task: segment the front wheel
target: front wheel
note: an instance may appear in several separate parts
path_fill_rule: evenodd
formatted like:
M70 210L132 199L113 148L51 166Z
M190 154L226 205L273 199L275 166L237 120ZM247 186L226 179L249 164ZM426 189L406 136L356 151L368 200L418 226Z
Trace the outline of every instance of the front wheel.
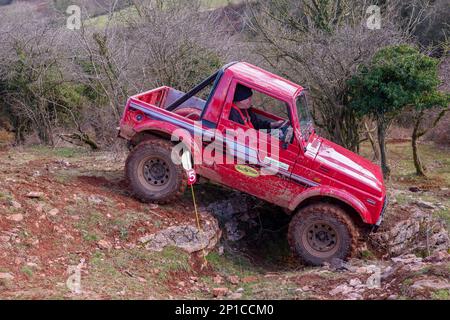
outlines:
M357 246L358 236L358 232L356 227L351 219L343 209L336 205L325 203L320 203L307 206L299 210L292 219L289 226L288 237L289 244L294 252L300 259L304 263L310 265L321 265L325 262L329 262L335 258L344 260L353 254Z
M141 200L145 202L151 202L166 203L181 195L184 191L186 186L186 176L181 164L176 164L172 161L171 156L173 145L168 141L157 139L143 141L131 151L127 159L125 167L126 176L134 195Z

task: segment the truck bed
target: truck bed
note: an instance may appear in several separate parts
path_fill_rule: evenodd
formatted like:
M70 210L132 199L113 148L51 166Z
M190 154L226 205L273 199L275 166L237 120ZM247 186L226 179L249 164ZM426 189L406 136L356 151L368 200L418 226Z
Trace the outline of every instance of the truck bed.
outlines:
M127 140L131 140L136 133L144 130L149 121L158 121L168 125L173 125L193 132L194 126L194 121L199 120L202 111L206 103L206 101L194 96L189 99L180 105L173 111L166 110L169 105L185 94L183 92L167 86L163 86L149 91L132 96L128 100L120 123L119 136ZM161 124L158 126L162 128L165 126Z
M185 94L184 92L175 89L167 86L163 86L131 97L131 100L136 100L140 102L144 105L151 105L160 108L165 109L171 104ZM185 108L187 107L194 108L202 111L207 101L194 96L189 99L180 105L177 109Z

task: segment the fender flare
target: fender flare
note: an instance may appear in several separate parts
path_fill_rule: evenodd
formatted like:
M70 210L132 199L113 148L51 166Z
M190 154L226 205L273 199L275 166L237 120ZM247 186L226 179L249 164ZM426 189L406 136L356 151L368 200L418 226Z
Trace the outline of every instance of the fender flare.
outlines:
M353 208L357 212L364 223L371 224L376 223L372 221L370 213L366 206L357 198L351 194L344 190L338 189L328 186L324 187L318 186L309 189L296 196L289 204L288 208L290 211L294 211L300 205L305 201L313 197L321 196L333 198L346 204Z
M156 120L149 120L141 124L134 127L135 135L138 134L147 132L152 133L161 133L168 136L172 137L175 131L180 130L185 130L185 132L190 132L187 130L179 127L173 124L164 121ZM191 154L196 156L198 155L202 156L202 148L198 144L196 140L191 137L194 135L190 134L189 135L191 138L191 146L193 149L189 147ZM175 144L180 143L180 140L172 140L170 137L168 140Z

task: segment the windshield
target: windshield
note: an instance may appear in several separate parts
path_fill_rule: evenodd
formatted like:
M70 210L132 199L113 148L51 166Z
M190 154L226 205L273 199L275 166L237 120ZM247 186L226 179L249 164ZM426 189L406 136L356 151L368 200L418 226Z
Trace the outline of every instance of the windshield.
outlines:
M297 114L300 124L300 126L302 137L305 141L307 141L313 129L313 123L312 118L308 110L308 107L306 97L304 93L302 93L296 98L296 102Z

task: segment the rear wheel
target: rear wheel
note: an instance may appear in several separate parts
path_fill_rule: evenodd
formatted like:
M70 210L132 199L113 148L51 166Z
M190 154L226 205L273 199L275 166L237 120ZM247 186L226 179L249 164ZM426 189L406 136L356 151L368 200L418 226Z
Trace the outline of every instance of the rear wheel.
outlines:
M186 185L186 176L181 164L177 165L172 161L171 156L173 146L170 142L159 139L153 139L142 142L133 149L128 156L125 167L126 176L134 195L141 200L145 202L151 202L166 203L179 196L184 192Z
M352 220L343 209L338 206L331 204L321 203L323 204L314 204L301 209L296 214L292 219L289 226L288 238L290 246L296 255L305 263L311 265L321 265L325 262L329 262L335 258L344 260L353 254L356 248L358 239L358 234L357 229Z

